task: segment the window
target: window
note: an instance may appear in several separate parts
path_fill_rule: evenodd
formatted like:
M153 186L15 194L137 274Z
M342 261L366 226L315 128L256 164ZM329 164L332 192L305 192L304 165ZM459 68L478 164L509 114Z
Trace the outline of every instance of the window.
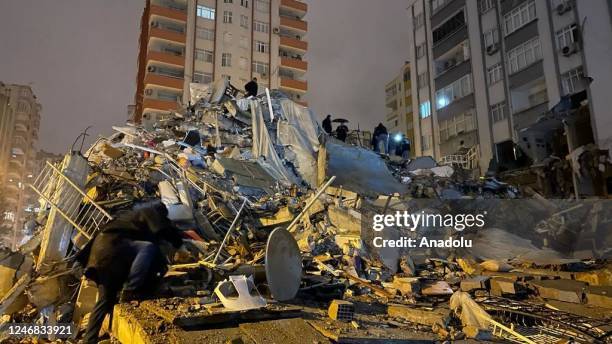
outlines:
M213 8L208 7L200 5L197 5L196 12L197 16L200 17L207 19L214 20L215 18L215 9Z
M258 32L267 33L269 32L269 24L264 22L258 21L254 21L253 26L254 24L254 30Z
M201 49L197 49L196 47L194 54L197 61L198 60L211 63L213 62L213 53L214 52Z
M454 101L461 98L465 97L473 92L471 78L471 74L468 74L453 82L447 86L441 89L436 92L436 109L440 109L445 107Z
M214 30L203 28L196 28L196 34L198 38L208 40L214 41Z
M539 37L537 37L520 45L508 52L508 62L509 74L511 74L519 71L534 63L542 58L542 53L540 44Z
M249 27L249 17L244 15L241 15L240 20L241 18L240 23L241 27L248 29Z
M253 72L258 73L263 75L265 74L266 76L269 72L269 64L261 62L255 61L254 60L252 66Z
M257 11L264 12L269 12L269 7L270 3L269 0L255 0L255 8Z
M437 28L432 32L434 45L438 43L447 37L458 31L461 28L465 26L465 19L464 12L460 11Z
M502 102L495 104L490 107L490 112L491 118L493 122L498 122L506 119L507 115L507 114L505 110L505 102Z
M406 83L406 81L410 81L411 79L410 71L408 69L405 73L404 71L403 79ZM408 91L405 93L409 93Z
M212 82L212 74L198 71L195 71L193 77L193 81L197 83L207 84Z
M560 50L566 47L570 46L577 41L578 35L577 28L576 24L571 24L556 32L558 47Z
M504 17L504 26L505 34L508 35L513 32L535 19L536 19L536 14L535 1L531 0L520 5L508 13Z
M222 53L222 66L225 67L231 67L231 54L229 53Z
M491 85L498 82L503 79L502 78L502 68L500 63L499 63L492 66L487 69L487 78L489 85Z
M229 4L233 3L233 0L224 0L224 3L231 3Z
M483 39L485 48L486 47L488 47L498 43L499 41L499 33L497 29L491 29L483 34Z
M420 12L417 16L415 16L413 20L414 20L414 26L416 30L424 25L424 13Z
M160 90L158 91L157 92L157 98L161 100L170 101L177 101L178 99L178 95L175 94L170 92Z
M233 36L231 32L224 32L224 41L229 43L230 42L232 41L232 36Z
M255 44L255 51L262 53L268 53L269 51L269 44L264 42L258 41L256 41Z
M442 120L441 122L440 120L439 127L440 139L441 141L445 141L449 138L448 125L449 121L447 120Z
M430 101L426 101L419 104L419 113L421 118L426 118L430 116L431 116L431 110Z
M429 85L429 75L427 71L423 73L422 73L417 76L417 87L420 88L424 87Z
M226 23L232 23L232 12L230 11L224 11L223 22Z
M562 85L565 96L566 95L575 93L584 89L584 85L582 80L584 76L582 67L578 67L567 72L561 75L562 80Z
M416 57L419 58L423 57L425 54L426 48L426 44L424 41L423 43L417 46L416 49Z
M495 0L479 0L478 5L479 5L479 9L482 14L486 13L494 7Z
M439 10L449 2L451 1L449 0L431 0L431 4L432 12L433 13L437 12Z
M241 6L248 8L249 4L249 1L247 0L241 0Z

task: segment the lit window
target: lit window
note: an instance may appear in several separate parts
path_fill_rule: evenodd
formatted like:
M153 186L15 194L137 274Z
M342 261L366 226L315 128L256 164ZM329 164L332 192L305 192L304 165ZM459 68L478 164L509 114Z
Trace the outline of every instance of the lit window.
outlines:
M502 68L500 63L499 63L492 66L487 69L487 77L489 85L491 85L502 80Z
M196 28L196 36L201 39L210 40L214 40L214 30L203 28Z
M430 116L431 116L431 108L429 100L424 102L422 102L419 106L419 113L421 118L426 118Z
M222 66L225 67L231 67L231 54L229 53L222 53Z
M536 19L536 14L535 1L531 0L524 3L512 10L504 16L504 26L505 34L508 35L513 32L535 19Z
M471 74L468 74L457 80L445 87L441 89L436 92L436 109L440 109L447 106L451 103L456 100L464 97L472 93L473 91L471 79Z
M230 11L224 11L223 22L226 23L232 23L232 12Z
M214 20L215 18L215 9L213 8L208 7L200 5L197 5L196 12L197 16L200 17L207 19Z
M539 37L537 37L514 48L508 52L508 64L509 74L517 72L529 66L542 58L542 54Z

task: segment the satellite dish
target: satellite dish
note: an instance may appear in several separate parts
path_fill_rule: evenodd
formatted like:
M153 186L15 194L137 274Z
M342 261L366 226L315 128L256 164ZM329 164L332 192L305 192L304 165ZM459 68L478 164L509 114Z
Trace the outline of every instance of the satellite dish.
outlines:
M265 264L265 271L269 289L273 298L279 301L285 301L293 299L296 295L300 286L302 275L302 260L300 251L297 243L292 234L282 228L277 228L272 231L268 238L266 247Z

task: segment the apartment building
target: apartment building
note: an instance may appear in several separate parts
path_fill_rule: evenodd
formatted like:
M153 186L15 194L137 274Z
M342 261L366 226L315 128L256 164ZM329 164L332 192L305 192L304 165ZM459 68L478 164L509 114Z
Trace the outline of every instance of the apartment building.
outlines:
M410 64L406 62L396 77L385 85L385 102L387 110L385 117L385 125L390 134L403 134L408 138L411 143L414 142L414 128L413 117L412 94L412 89L410 69ZM414 155L413 150L410 155Z
M2 190L4 206L1 222L2 226L13 228L14 236L18 236L24 222L24 208L31 195L26 185L32 177L33 169L36 158L36 152L35 147L37 143L41 108L30 86L20 85L6 85L2 84L0 88L0 106L4 109L0 121L0 131L3 135L0 139L0 155L2 164L0 168L2 181Z
M304 104L304 96L309 86L304 78L309 66L303 57L309 47L305 38L309 27L303 19L309 9L304 2L293 0L147 0L141 21L141 30L139 46L137 85L134 120L138 122L143 118L153 118L177 108L181 102L186 103L189 98L189 84L193 82L208 84L225 77L236 87L242 89L247 82L256 77L261 88L279 89L296 101Z
M612 104L610 98L603 95L610 88L612 75L609 59L612 48L612 38L610 1L602 0L414 0L410 2L408 28L412 34L410 45L411 72L418 79L412 92L416 142L414 146L418 155L430 155L439 160L456 152L459 147L477 147L481 170L486 169L492 157L500 161L513 157L513 143L518 141L518 133L534 124L538 117L559 102L561 96L588 89L592 127L598 142L608 142L611 136L610 116L605 114Z

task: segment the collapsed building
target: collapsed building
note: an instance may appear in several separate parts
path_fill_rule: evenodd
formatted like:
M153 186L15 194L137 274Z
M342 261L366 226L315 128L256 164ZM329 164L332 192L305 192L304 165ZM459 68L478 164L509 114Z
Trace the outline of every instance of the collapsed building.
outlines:
M178 256L164 247L171 265L163 283L168 295L144 301L118 304L105 331L121 343L213 343L382 342L427 342L466 339L542 343L570 340L583 343L609 342L612 329L612 276L608 259L611 245L610 210L605 200L547 200L536 194L525 197L518 189L493 178L475 179L459 165L440 165L428 157L405 160L384 157L368 149L340 142L323 135L312 112L275 90L253 99L241 99L226 79L209 87L193 84L191 105L163 119L114 128L115 134L97 139L85 152L71 151L60 164L48 163L30 186L41 198L37 232L17 252L0 252L0 311L2 323L71 323L83 330L96 299L96 288L73 263L72 257L121 211L151 200L161 200L168 210L168 217L180 227L189 256ZM488 213L486 228L464 233L473 244L469 249L438 247L419 249L376 247L373 237L380 235L389 242L413 237L419 233L392 226L379 234L372 227L373 215L407 210L427 214ZM446 239L453 228L437 228L431 239ZM15 340L2 331L2 340Z

